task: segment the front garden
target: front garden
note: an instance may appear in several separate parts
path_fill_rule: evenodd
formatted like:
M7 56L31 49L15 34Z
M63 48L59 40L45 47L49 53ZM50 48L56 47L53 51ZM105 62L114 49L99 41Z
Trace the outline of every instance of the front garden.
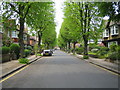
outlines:
M89 44L88 52L89 56L94 58L105 59L111 61L111 62L120 61L120 46L119 46L115 44L110 45L110 47L109 48L104 46L101 46L93 44ZM83 54L84 50L84 48L82 47L78 47L80 48L76 48L75 51L77 54Z
M20 58L20 46L17 44L12 43L10 46L4 46L0 47L0 52L2 56L2 58L0 62L1 63L7 62L12 60L16 60ZM34 52L34 51L32 47L30 46L25 46L24 49L24 58L25 58L35 53Z

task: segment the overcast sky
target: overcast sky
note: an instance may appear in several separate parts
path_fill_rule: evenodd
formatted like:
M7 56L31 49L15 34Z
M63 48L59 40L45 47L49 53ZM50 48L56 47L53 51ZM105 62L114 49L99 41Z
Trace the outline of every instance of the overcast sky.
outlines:
M56 27L57 36L58 36L61 25L63 21L63 15L64 17L63 8L63 4L65 0L54 0L55 4L55 13L56 11L55 16L55 21L57 26Z

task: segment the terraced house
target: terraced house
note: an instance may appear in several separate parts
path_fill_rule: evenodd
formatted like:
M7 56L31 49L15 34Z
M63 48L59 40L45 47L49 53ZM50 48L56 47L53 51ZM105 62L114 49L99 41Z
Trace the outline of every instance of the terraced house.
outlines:
M120 45L120 22L111 22L109 28L106 28L103 33L103 41L101 42L103 42L105 46L109 47L111 44L115 43L116 45Z

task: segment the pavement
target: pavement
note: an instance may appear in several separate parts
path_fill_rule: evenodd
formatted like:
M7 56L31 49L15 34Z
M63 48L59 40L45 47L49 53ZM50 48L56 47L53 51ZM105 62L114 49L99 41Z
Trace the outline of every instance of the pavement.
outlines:
M120 69L119 64L110 62L105 60L106 59L101 59L89 57L89 59L86 59L84 60L88 62L96 65L104 68L109 70L118 74L120 74ZM77 57L81 59L83 58L83 55L80 55L76 54Z
M21 68L26 66L26 64L22 64L18 62L20 61L16 60L11 60L11 61L3 63L0 64L0 70L1 74L0 72L0 78L3 78L16 71L20 69L21 69ZM34 55L32 55L26 58L30 60L29 63L29 64L35 61L40 58L41 58L41 56L37 56L37 57Z
M2 88L114 88L118 88L118 76L101 68L97 67L96 66L89 63L84 60L78 58L74 56L68 54L59 50L56 50L53 55L54 56L45 56L32 63L25 68L21 70L19 70L17 74L11 74L13 75L7 78L7 76L2 83ZM106 90L108 89L104 89Z

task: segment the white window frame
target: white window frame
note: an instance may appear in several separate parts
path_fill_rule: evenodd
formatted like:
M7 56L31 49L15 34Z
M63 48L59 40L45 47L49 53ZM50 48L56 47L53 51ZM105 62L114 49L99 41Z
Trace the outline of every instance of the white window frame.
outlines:
M2 31L2 28L0 28L0 33L4 33Z
M110 30L111 28L111 35L118 35L119 33L119 26L118 25L115 25L111 26Z
M103 37L109 37L109 31L110 30L106 29L105 30L103 33Z
M18 31L12 31L12 38L18 38Z

